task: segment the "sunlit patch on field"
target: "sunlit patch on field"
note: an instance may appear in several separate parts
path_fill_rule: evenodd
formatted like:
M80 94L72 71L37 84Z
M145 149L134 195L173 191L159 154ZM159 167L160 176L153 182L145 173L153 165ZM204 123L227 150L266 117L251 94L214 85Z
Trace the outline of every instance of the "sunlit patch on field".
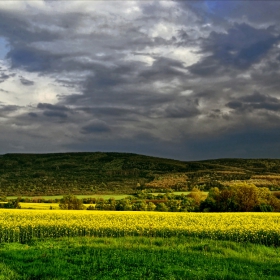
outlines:
M162 237L173 237L190 236L194 237L227 240L239 242L250 242L268 245L280 245L280 214L276 213L188 213L130 212L92 211L34 210L0 210L0 242L27 242L33 238L47 238L84 236L97 237L112 237L135 236Z

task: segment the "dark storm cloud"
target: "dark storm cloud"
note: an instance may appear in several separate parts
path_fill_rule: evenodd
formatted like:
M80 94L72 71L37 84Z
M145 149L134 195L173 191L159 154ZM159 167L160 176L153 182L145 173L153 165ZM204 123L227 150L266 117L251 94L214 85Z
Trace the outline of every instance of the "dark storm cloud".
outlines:
M83 107L76 110L81 111L82 111L97 117L105 117L103 116L118 118L126 118L129 116L130 116L138 114L138 112L132 109L121 108L113 107Z
M44 111L43 114L44 115L48 117L60 118L64 118L63 119L68 117L68 115L62 112L54 111Z
M147 67L140 62L129 63L122 63L115 67L110 67L97 64L92 64L93 75L89 75L83 84L83 95L73 95L66 97L65 102L67 104L78 104L82 105L91 104L97 104L102 107L106 107L110 104L121 107L128 106L133 106L135 112L143 110L143 106L152 107L161 103L165 103L170 101L174 98L170 95L161 95L160 90L156 89L152 86L147 86L152 82L161 81L163 77L167 80L171 80L173 78L179 78L184 75L173 67L182 67L182 63L162 58L158 61L154 62L151 67Z
M54 33L43 28L41 28L38 24L34 29L31 18L34 18L34 14L28 18L24 15L17 14L16 16L12 13L5 12L5 10L0 11L0 36L7 38L10 43L18 45L24 43L22 44L29 43L37 41L47 41L57 39L59 35ZM39 15L35 17L40 17ZM42 20L43 18L39 19Z
M279 158L279 154L277 152L280 148L279 140L280 138L280 127L276 127L271 129L267 129L263 128L262 130L255 128L243 130L222 135L216 137L212 137L206 141L202 139L197 139L188 141L188 145L181 144L182 149L189 152L190 158L200 159L221 158Z
M226 106L227 106L232 109L245 111L256 110L261 109L269 111L279 111L280 109L280 99L266 95L260 94L259 92L255 92L254 94L238 98L234 100L227 103Z
M227 68L241 69L247 69L253 64L260 61L261 58L265 56L275 43L279 42L279 36L275 36L272 34L274 29L273 27L262 29L258 29L244 23L242 24L236 24L225 33L221 33L213 31L207 39L203 40L202 47L202 53L210 53L212 54L204 58L199 62L189 67L189 70L194 74L202 76L212 75L212 76L228 70Z
M6 122L1 123L1 132L10 137L11 141L21 135L26 147L43 151L62 150L100 150L123 151L188 159L233 156L267 155L272 155L272 147L278 148L279 134L273 133L273 129L279 129L280 87L280 67L279 42L280 28L279 3L266 3L243 1L152 1L124 2L70 1L65 9L63 1L47 1L41 6L33 6L30 0L30 6L22 12L16 9L0 10L0 35L9 43L5 62L10 71L0 71L1 92L7 93L11 86L10 94L4 94L0 111ZM11 71L18 74L22 86L15 96L16 86L8 79L13 75ZM25 106L17 107L12 103L23 102ZM265 142L265 134L273 139ZM37 133L42 144L36 141ZM255 7L263 12L256 12ZM263 151L257 147L263 146Z
M106 125L106 123L95 121L97 122L91 122L91 123L87 125L82 127L81 132L83 134L97 134L110 132L110 129L108 125Z
M203 60L193 65L188 68L192 74L194 74L200 76L215 76L218 74L219 74L224 71L224 67L212 56L210 56L203 59Z
M195 101L189 100L186 101L182 101L178 104L174 104L168 105L165 111L165 117L170 118L188 118L196 116L200 114L200 112L198 108L198 100L193 100Z
M61 105L54 105L46 103L38 103L37 107L38 109L43 110L43 115L47 117L54 118L59 118L64 119L68 118L68 116L66 112L70 112L71 110L65 106Z
M65 55L59 55L53 54L49 52L32 47L21 46L17 46L9 51L6 58L10 59L12 68L21 68L26 70L30 72L47 72L56 71L61 68L59 62Z

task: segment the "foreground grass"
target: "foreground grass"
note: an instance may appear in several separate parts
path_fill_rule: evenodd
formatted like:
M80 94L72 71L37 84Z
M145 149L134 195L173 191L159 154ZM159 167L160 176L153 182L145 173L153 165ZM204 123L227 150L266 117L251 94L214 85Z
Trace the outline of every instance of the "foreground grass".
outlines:
M0 244L0 279L8 280L25 279L119 279L211 279L231 279L235 280L246 279L256 280L261 279L279 280L280 270L280 248L270 247L248 243L238 243L227 241L216 241L207 239L185 238L155 238L141 237L107 238L76 237L68 239L66 238L56 239L34 240L27 244L12 243Z

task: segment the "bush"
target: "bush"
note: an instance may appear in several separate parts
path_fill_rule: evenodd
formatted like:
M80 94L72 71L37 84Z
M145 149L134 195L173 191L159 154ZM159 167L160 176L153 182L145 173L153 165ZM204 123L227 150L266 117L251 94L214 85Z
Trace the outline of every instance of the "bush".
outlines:
M69 210L83 210L84 208L84 206L81 200L80 200L73 195L66 195L68 196L64 196L60 201L60 203L59 205L60 209Z

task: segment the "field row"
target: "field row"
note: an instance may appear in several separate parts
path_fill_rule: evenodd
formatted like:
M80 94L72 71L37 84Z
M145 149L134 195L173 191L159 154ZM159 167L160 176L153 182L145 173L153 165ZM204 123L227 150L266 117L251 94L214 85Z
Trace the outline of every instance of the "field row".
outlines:
M47 238L83 236L104 237L141 236L156 237L187 236L235 241L240 242L251 242L268 245L280 245L280 214L274 213L183 213L135 212L91 211L33 210L0 210L0 242L27 242L34 238Z

